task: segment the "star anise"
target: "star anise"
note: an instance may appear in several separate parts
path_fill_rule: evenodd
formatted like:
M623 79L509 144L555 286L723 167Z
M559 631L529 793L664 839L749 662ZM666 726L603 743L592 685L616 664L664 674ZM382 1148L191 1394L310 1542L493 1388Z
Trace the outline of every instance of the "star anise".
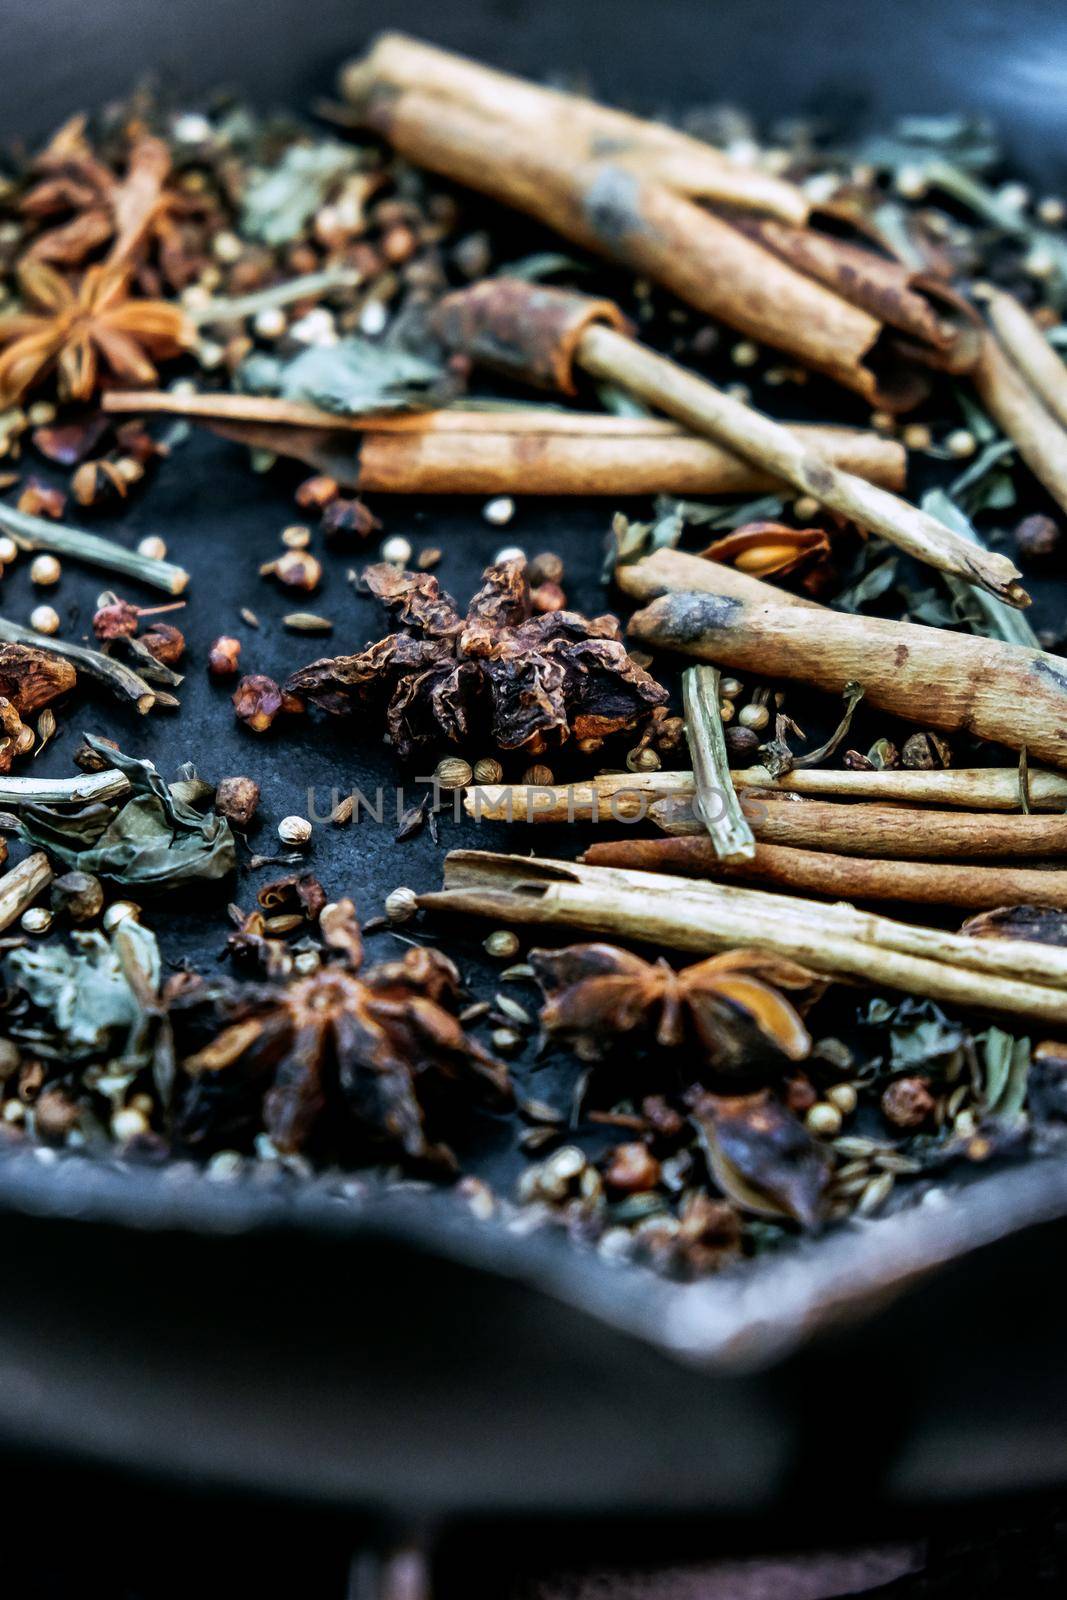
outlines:
M76 117L59 129L32 165L37 181L22 197L19 210L31 221L46 224L29 245L25 259L65 269L81 267L104 246L111 246L111 259L117 255L134 264L142 287L149 292L161 275L174 290L184 288L208 262L210 234L218 232L224 221L219 204L209 195L168 187L173 162L166 144L133 122L122 174L97 155L85 134L85 117ZM142 259L151 252L158 262L158 270Z
M517 558L490 567L464 618L431 574L402 572L387 564L372 566L363 574L366 585L396 618L401 629L355 655L318 660L292 674L285 686L333 713L384 705L387 732L401 758L451 745L467 745L480 733L487 733L497 748L535 754L569 740L597 740L634 726L667 700L666 691L627 655L615 617L587 618L566 610L533 616L524 560Z
M478 1103L500 1107L512 1099L507 1069L466 1034L453 1011L461 988L454 964L436 950L413 946L402 958L360 970L362 955L354 909L348 901L323 910L321 930L339 958L309 976L278 984L241 987L183 983L170 1013L180 1054L206 1025L213 1037L185 1057L175 1135L182 1144L211 1148L249 1141L261 1126L282 1153L305 1151L340 1159L398 1158L450 1172L457 1162L444 1137Z
M186 317L178 306L159 300L129 298L127 267L119 265L90 266L76 287L44 263L26 261L17 272L24 299L38 309L0 316L0 391L0 408L14 404L55 370L61 399L88 400L99 384L102 368L122 384L147 385L158 381L152 358L173 358L192 345L194 335Z
M811 1042L797 1009L805 1010L824 992L824 980L792 962L760 951L743 949L716 956L676 972L663 958L652 964L623 949L595 942L557 950L533 950L529 958L547 998L540 1019L546 1031L577 1042L585 1059L598 1059L620 1037L642 1039L661 1048L697 1051L691 1077L697 1078L705 1064L718 1072L736 1070L770 1047L777 1059L800 1060L808 1054ZM779 991L788 990L792 1001Z

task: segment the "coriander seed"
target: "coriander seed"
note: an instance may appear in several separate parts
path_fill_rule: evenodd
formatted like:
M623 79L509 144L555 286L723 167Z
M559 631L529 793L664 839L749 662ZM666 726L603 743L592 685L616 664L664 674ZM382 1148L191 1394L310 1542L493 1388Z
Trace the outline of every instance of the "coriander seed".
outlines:
M503 768L500 762L493 758L482 758L475 762L472 775L475 782L479 784L499 784L503 779Z
M165 560L167 555L167 546L164 540L157 535L149 535L138 542L137 549L138 553L147 558L157 560Z
M305 525L291 525L282 530L281 541L286 548L292 550L301 550L307 548L311 539L311 529Z
M418 898L414 890L402 885L394 889L387 895L384 904L385 914L390 923L406 923L414 917L418 909Z
M662 765L660 757L656 751L649 746L633 748L626 756L626 765L628 770L635 773L658 771Z
M117 900L107 907L103 914L102 924L105 931L111 932L121 923L127 920L140 921L141 907L134 902L127 900Z
M835 1137L839 1132L843 1121L841 1112L835 1105L826 1101L820 1101L810 1107L805 1117L805 1125L811 1133L818 1137Z
M0 535L0 565L7 565L15 560L19 552L19 548L11 537L7 535Z
M535 787L550 787L554 782L554 775L552 769L542 763L535 763L524 771L521 780L523 784Z
M391 565L406 567L412 557L412 546L407 539L400 536L394 536L384 541L380 549L381 559Z
M51 911L43 907L31 907L24 912L20 920L20 925L26 934L39 935L47 933L51 927L53 919Z
M40 587L48 587L57 583L61 576L62 570L60 562L53 554L42 554L35 557L29 568L31 582Z
M739 725L754 732L760 732L767 727L769 720L769 713L766 705L752 701L742 707L737 718Z
M443 790L449 791L465 788L471 781L474 772L466 760L456 757L449 757L441 760L435 769L434 777L439 787Z
M292 815L284 818L278 823L277 832L279 838L282 843L292 847L301 848L305 846L310 842L313 830L312 825L307 819L299 816Z
M520 943L518 936L512 930L496 930L488 935L483 942L483 948L492 959L509 960L519 951Z
M857 1103L857 1093L854 1087L848 1083L840 1083L830 1087L825 1094L825 1099L844 1116L850 1115L855 1111Z
M54 635L58 633L61 625L59 616L55 609L45 604L34 608L29 617L30 626L37 632L46 635Z
M494 526L503 526L510 522L515 512L515 502L510 496L501 496L488 501L483 508L482 514L485 520Z
M969 429L961 428L952 431L945 439L945 447L951 456L958 459L964 459L973 455L977 447L977 443L973 433Z

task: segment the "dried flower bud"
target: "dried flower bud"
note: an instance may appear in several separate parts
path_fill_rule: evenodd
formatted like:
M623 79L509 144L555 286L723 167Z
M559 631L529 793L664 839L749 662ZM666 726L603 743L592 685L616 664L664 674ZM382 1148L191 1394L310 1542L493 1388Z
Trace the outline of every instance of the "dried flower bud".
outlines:
M243 677L233 695L232 700L237 718L258 734L268 730L282 708L282 693L277 683L267 675L256 674Z
M564 609L567 603L565 593L558 583L545 581L531 590L530 599L534 610L539 613L551 613Z
M295 815L283 818L279 824L277 830L278 836L282 843L294 847L302 848L309 843L312 835L312 824L306 819Z
M76 870L72 870L54 879L50 891L51 909L58 915L65 915L74 925L82 925L94 921L104 909L104 891L99 879L93 875Z
M260 787L254 780L244 776L224 777L217 785L214 803L216 812L238 827L247 828L254 817L260 800Z
M390 923L406 923L414 917L418 910L418 898L414 890L402 885L392 890L385 899L384 906L386 917Z
M210 648L208 659L208 670L211 676L219 678L237 675L241 644L236 638L227 636L219 636Z
M95 636L102 641L133 636L138 631L140 616L140 608L128 602L119 599L112 595L101 596L101 602L93 617L92 625Z
M548 787L554 784L554 773L546 764L536 763L526 769L522 776L522 783L530 786L541 787Z
M920 1076L898 1078L884 1090L881 1102L882 1113L890 1123L897 1127L906 1128L917 1128L929 1118L935 1108L935 1099L930 1091L928 1078Z
M141 637L140 643L161 663L172 666L182 659L185 649L185 641L183 633L175 626L156 621Z
M1062 529L1052 518L1038 513L1024 518L1014 529L1014 539L1017 551L1022 558L1033 561L1046 560L1058 552L1062 538Z
M324 510L339 495L339 485L333 478L323 474L317 474L304 480L296 490L295 497L297 505L304 509Z
M473 774L470 764L461 758L444 758L436 767L434 775L437 783L442 790L450 791L463 788L470 784Z
M532 557L528 567L528 578L531 585L535 587L545 583L559 584L563 578L564 566L562 558L554 552L544 552Z
M479 784L491 785L500 783L503 778L503 768L498 760L492 758L482 758L474 764L472 776L474 781Z
M286 587L309 592L315 589L321 580L322 570L320 562L307 550L289 550L274 561L263 564L260 568L261 575L271 575Z
M364 539L379 531L382 526L381 522L360 499L336 497L323 512L321 526L328 539L340 537L353 537Z

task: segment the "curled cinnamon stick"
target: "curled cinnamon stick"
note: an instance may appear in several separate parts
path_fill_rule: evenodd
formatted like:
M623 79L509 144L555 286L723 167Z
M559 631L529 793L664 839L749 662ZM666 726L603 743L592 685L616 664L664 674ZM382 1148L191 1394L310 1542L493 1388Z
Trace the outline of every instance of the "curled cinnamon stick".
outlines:
M364 123L385 138L408 159L535 216L566 237L663 284L696 308L785 351L880 404L903 410L920 399L926 387L920 375L896 359L881 337L886 324L700 203L705 200L801 225L807 220L808 204L796 187L731 162L701 142L576 97L537 87L399 35L387 35L342 74L342 89Z
M615 567L614 580L624 592L636 599L650 600L672 592L725 594L750 599L754 604L763 602L820 609L817 602L786 589L781 589L725 563L713 561L704 556L664 547L632 563L620 563Z
M878 900L979 909L1002 905L1045 904L1061 909L1067 907L1067 872L1011 867L863 858L760 842L751 860L721 861L706 837L629 839L593 844L582 858L588 864L700 877L740 879L847 900Z
M114 393L103 397L104 409L115 414L162 413L186 416L239 443L297 459L349 489L383 493L608 495L617 496L667 493L679 496L763 493L781 486L772 474L668 420L533 409L514 412L452 410L352 419L293 402L233 394ZM867 430L806 425L792 430L804 446L842 469L890 489L903 489L906 457L901 445Z
M481 916L499 924L569 926L615 937L653 941L672 949L705 953L744 946L770 950L801 962L813 971L919 994L938 1000L1015 1013L1062 1025L1067 1022L1064 951L1018 941L974 940L900 922L847 907L789 898L732 884L697 882L665 874L465 850L448 853L442 891L419 896L425 910Z
M1000 641L961 635L926 626L780 604L766 605L723 594L667 593L631 618L630 633L645 643L730 667L800 681L839 694L851 681L862 685L868 704L924 725L948 731L963 731L1002 743L1059 767L1067 766L1067 667L1058 657Z

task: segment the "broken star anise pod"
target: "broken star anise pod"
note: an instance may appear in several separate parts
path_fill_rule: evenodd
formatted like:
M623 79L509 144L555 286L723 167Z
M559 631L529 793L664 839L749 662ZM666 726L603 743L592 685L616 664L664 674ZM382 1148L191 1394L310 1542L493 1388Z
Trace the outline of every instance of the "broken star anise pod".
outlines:
M177 1139L190 1147L217 1148L250 1140L261 1126L282 1153L305 1152L338 1159L400 1159L449 1172L457 1162L443 1136L461 1125L473 1105L506 1106L512 1097L507 1069L467 1035L454 1013L460 989L458 971L442 953L422 947L408 949L403 957L361 970L362 954L354 908L346 901L324 911L322 929L337 958L306 978L236 989L184 984L170 1015L180 1053L206 1022L212 1036L182 1060L183 1085L176 1125Z
M529 958L547 999L540 1018L545 1031L577 1042L585 1059L596 1059L621 1037L642 1039L664 1049L685 1048L694 1053L692 1077L697 1079L703 1066L729 1071L749 1065L752 1057L770 1048L778 1059L799 1060L809 1053L810 1040L798 1010L806 1010L824 991L825 981L797 964L760 951L743 949L716 956L677 971L662 959L652 963L613 945L592 943L555 950L532 950Z
M401 759L449 745L465 746L483 732L498 749L536 754L569 740L601 739L636 725L667 700L667 691L628 657L615 617L587 618L566 610L533 616L524 560L515 558L490 567L464 618L431 574L403 572L387 564L372 565L363 576L367 586L395 617L400 629L355 655L318 660L292 674L285 686L332 712L349 712L361 707L384 707L386 728Z
M152 358L173 358L194 344L193 330L181 308L162 300L134 299L128 295L128 270L124 265L90 267L76 286L42 262L24 261L17 272L23 299L36 309L12 313L0 318L0 408L14 404L53 372L57 373L59 394L63 400L89 400L105 371L120 382L133 385L153 384L158 377Z

